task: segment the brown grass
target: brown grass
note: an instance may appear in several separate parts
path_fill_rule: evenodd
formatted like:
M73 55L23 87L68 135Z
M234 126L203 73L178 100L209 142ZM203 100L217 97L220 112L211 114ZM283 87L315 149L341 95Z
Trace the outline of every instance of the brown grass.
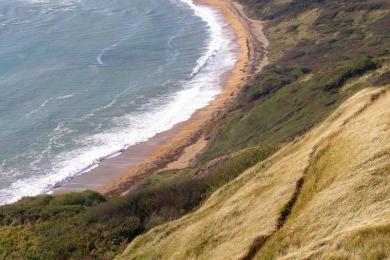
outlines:
M234 259L245 257L253 248L254 242L261 237L271 237L258 250L257 255L258 259L321 257L319 258L339 257L350 255L358 258L370 242L359 239L362 229L390 224L390 190L388 169L390 142L390 93L383 88L369 88L361 91L343 104L323 123L299 140L288 144L270 159L251 168L238 178L217 191L196 211L178 220L158 227L135 239L120 258L129 259L139 258L188 259ZM285 210L296 193L296 200L280 226L281 213ZM297 195L297 183L302 177L304 181Z

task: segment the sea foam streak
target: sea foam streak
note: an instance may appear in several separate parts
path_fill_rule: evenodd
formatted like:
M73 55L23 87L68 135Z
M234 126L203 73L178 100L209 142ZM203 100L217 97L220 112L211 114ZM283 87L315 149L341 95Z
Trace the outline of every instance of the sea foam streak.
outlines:
M220 24L217 20L217 15L214 10L207 7L195 5L191 0L180 0L190 6L194 11L195 15L199 16L204 21L208 24L211 35L211 40L207 52L203 56L198 59L197 64L194 68L191 74L191 78L201 71L215 56L221 49L224 42L224 39L222 33L222 28Z
M50 193L55 185L95 167L104 159L117 155L126 148L132 145L149 140L156 134L168 130L178 123L188 120L195 111L209 104L221 91L220 78L223 73L233 68L237 56L233 51L234 45L232 32L224 27L221 17L216 11L208 7L196 5L190 0L179 0L191 8L195 14L208 24L210 36L208 47L203 56L199 58L196 65L193 69L190 78L185 84L184 88L169 98L162 107L156 107L153 103L146 105L147 112L130 114L122 117L113 119L113 125L117 126L106 132L87 137L82 142L89 145L85 148L66 152L58 155L54 166L46 175L16 181L8 189L0 191L0 204L13 202L24 196L32 196L45 193Z

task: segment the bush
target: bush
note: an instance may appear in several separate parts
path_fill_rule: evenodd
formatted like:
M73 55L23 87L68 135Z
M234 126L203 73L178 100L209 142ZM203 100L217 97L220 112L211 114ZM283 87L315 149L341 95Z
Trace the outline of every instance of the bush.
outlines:
M236 177L249 167L271 155L276 149L272 146L264 146L262 147L250 148L231 156L230 160L214 168L206 174L195 178L190 174L191 170L170 171L160 172L144 181L148 185L139 185L137 189L126 196L113 198L106 200L98 193L90 191L53 196L40 196L33 198L26 198L15 204L0 207L0 217L3 227L0 227L0 250L5 252L5 258L18 258L28 256L32 259L57 259L82 258L86 257L111 259L117 253L130 241L139 234L161 224L178 218L196 207L213 191ZM9 241L4 232L11 228L12 232L11 239L15 243L2 244L3 239Z
M389 84L390 84L390 71L387 71L385 72L380 75L375 79L375 83L373 83L377 86L383 86Z
M88 207L93 206L105 201L105 199L101 194L91 191L83 191L85 192L77 193L69 193L59 196L54 196L54 198L50 201L50 205L53 206L68 206L75 205L84 206Z
M321 77L320 80L322 83L322 89L325 91L336 91L349 79L356 76L359 76L370 70L377 68L377 64L372 59L368 58L357 58L350 61L344 63L339 66L334 73L334 77Z

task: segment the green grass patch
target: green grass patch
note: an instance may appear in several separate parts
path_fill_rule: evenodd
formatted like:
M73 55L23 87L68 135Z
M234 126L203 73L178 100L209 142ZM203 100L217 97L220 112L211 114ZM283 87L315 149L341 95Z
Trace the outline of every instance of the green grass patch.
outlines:
M271 63L256 78L255 82L245 87L236 101L225 115L210 132L208 146L198 158L194 168L158 172L144 179L127 196L106 199L92 191L55 196L40 196L33 198L26 198L14 204L0 207L0 258L53 259L79 259L86 258L111 259L135 237L159 224L178 218L196 208L215 190L234 179L247 169L273 154L279 145L300 136L323 120L345 100L364 87L389 84L389 73L380 68L388 65L390 56L390 38L388 32L390 23L389 2L384 0L368 1L324 0L241 0L252 17L268 20L265 32L270 40L269 54ZM388 240L381 235L388 231L388 226L361 231L353 235L341 245L348 250L365 250L367 260L383 256L381 249L371 254L369 247L374 240L382 248L388 247ZM312 180L311 191L304 185L302 191L308 198L322 187L317 181L322 178L318 173L308 178L307 183ZM267 257L271 258L286 245L294 242L281 240L277 243L268 242ZM304 199L298 198L297 207L305 207ZM371 81L364 78L372 74L376 76ZM294 218L294 207L290 217Z
M172 170L159 172L146 178L128 195L121 197L105 199L98 193L90 191L53 196L47 195L24 199L16 203L0 207L0 258L58 259L78 259L86 257L104 259L112 259L117 253L121 252L130 241L139 234L161 224L178 218L195 208L214 191L236 177L248 168L260 161L265 159L277 150L275 146L262 146L247 149L229 156L229 160L210 168L207 173L193 177L194 169Z
M346 238L342 240L342 242L338 244L339 249L341 248L348 252L352 255L358 255L360 259L374 260L385 259L390 258L390 250L389 252L390 244L390 223L385 225L364 228L352 234Z
M271 62L256 78L255 82L244 87L238 99L210 134L210 141L206 150L197 158L200 164L229 153L251 146L263 144L272 144L279 145L290 141L306 132L329 116L341 103L363 88L370 86L381 86L387 82L389 77L386 72L374 79L364 79L359 83L343 88L349 82L379 70L390 61L390 38L386 29L390 23L390 4L386 1L348 1L342 0L320 1L313 0L303 1L241 0L251 15L267 21L265 32L270 41L269 54Z

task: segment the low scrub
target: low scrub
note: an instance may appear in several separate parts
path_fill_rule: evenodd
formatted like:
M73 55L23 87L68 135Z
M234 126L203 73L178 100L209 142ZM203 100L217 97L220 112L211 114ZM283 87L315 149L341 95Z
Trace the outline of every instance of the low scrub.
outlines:
M127 245L135 236L163 223L176 219L195 208L216 189L235 178L246 169L269 156L277 150L275 146L262 146L243 150L236 154L230 155L228 160L214 168L206 174L193 177L194 169L172 170L157 173L147 178L134 190L126 196L106 199L96 192L88 191L55 196L47 195L23 199L17 203L0 207L0 258L16 258L25 257L35 259L62 259L90 257L104 259L111 259Z
M336 72L333 77L326 76L320 77L320 81L324 82L321 87L325 91L337 91L347 80L357 76L360 76L367 72L367 71L372 70L377 68L377 63L369 58L357 58L344 63L336 68Z
M363 88L371 86L382 86L388 83L388 75L385 73L371 80L361 80L362 84L352 84L346 88L342 87L355 79L362 78L388 64L390 57L390 40L387 29L390 24L390 4L386 1L352 1L338 0L324 1L320 0L306 1L297 0L287 1L257 0L240 0L253 17L268 21L264 32L271 42L268 51L270 63L256 78L254 83L244 87L239 97L209 135L210 141L207 148L199 157L199 162L203 163L226 154L251 146L259 145L264 143L278 145L294 140L321 122L348 98Z

